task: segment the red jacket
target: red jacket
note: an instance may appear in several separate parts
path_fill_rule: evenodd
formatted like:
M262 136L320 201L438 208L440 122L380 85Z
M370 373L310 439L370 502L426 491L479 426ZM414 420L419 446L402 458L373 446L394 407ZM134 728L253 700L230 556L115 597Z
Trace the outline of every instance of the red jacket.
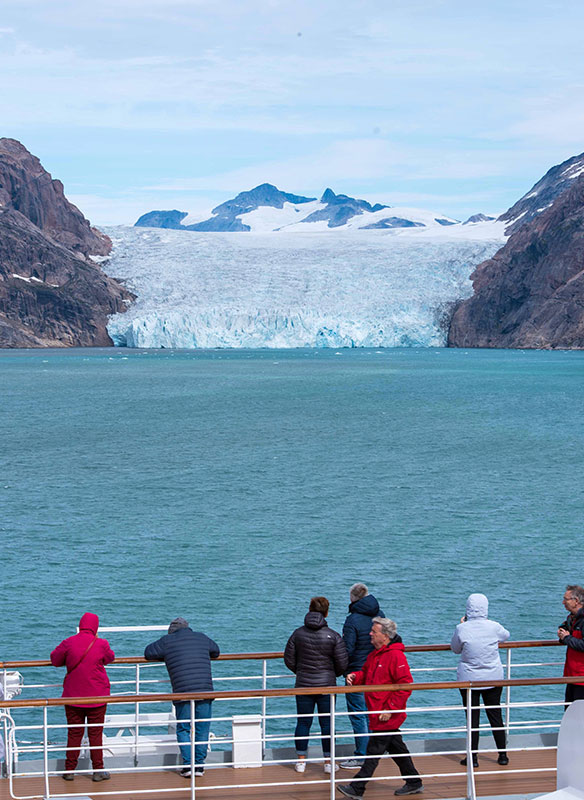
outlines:
M107 640L97 638L99 619L97 615L90 613L85 613L80 620L78 633L62 641L51 653L51 663L55 666L67 666L67 672L63 685L62 697L85 697L110 695L110 683L104 665L114 661L115 655L111 649ZM79 707L93 707L95 703L79 703ZM92 641L91 649L87 650Z
M563 676L584 676L584 639L583 635L584 627L584 607L574 614L570 614L565 622L559 626L570 631L570 635L563 640L563 644L567 646L565 663Z
M395 642L376 650L369 654L362 669L354 674L353 685L378 685L404 683L412 683L413 679L410 670L404 651L404 645L400 642ZM366 704L369 711L378 712L369 715L369 726L372 731L386 731L397 730L406 719L405 707L411 691L405 689L390 691L372 691L364 693ZM379 714L395 709L403 713L392 713L388 721L379 721Z

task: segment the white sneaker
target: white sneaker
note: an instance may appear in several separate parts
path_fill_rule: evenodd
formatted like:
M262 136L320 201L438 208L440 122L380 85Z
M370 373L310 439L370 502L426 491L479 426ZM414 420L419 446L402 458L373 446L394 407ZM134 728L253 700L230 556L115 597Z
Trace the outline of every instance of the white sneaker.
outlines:
M306 760L302 759L303 760L298 760L295 765L295 771L299 773L304 773L306 768Z
M331 765L331 763L325 763L324 766L324 772L327 774L331 774L332 770ZM334 765L334 770L336 773L339 769L339 766L336 762Z

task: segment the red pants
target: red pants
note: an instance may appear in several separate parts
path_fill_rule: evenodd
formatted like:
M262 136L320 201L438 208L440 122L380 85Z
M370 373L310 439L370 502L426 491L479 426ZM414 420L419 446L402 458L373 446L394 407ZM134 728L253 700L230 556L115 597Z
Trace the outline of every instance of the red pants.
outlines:
M86 722L88 723L88 735L92 765L94 770L104 770L102 743L103 725L107 706L105 705L90 707L65 706L67 720L68 724L67 753L65 768L68 771L74 771L77 765Z

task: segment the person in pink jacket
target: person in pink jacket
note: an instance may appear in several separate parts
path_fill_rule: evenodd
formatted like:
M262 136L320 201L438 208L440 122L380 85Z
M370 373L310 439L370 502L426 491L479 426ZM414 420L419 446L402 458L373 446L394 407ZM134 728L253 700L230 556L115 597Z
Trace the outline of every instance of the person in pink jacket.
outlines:
M80 620L78 633L62 641L51 653L51 663L55 666L66 666L67 673L64 679L62 697L77 698L110 696L110 683L104 666L114 661L115 655L107 640L96 637L100 620L96 614L85 613ZM65 770L62 777L66 780L73 780L85 727L87 723L94 781L109 780L110 774L104 770L102 743L106 704L80 703L65 706L68 728L67 751Z

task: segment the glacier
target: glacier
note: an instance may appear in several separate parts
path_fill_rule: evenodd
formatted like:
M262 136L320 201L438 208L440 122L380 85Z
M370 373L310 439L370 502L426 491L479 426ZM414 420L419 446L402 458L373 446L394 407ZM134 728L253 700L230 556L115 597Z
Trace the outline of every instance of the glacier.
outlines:
M429 236L427 231L345 231L337 233L205 233L117 226L106 229L115 244L105 272L122 280L138 297L126 313L111 316L108 329L114 345L136 348L251 348L445 346L446 322L452 303L473 293L469 276L476 265L493 254L504 243L500 231L487 225L482 239L475 229L468 239L461 234Z

